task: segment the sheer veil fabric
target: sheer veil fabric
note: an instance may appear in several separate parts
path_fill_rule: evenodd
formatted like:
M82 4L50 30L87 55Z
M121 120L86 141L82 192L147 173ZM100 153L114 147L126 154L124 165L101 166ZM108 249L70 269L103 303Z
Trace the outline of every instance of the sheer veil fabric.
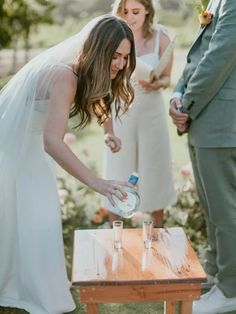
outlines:
M40 54L33 59L16 74L2 90L0 94L0 177L4 168L4 156L11 156L14 161L14 165L11 170L11 174L15 174L21 162L24 152L27 148L27 131L30 127L32 120L33 109L35 105L35 101L46 100L51 86L56 78L64 68L63 64L69 64L73 62L78 55L83 43L92 29L100 19L105 16L100 16L91 21L77 34Z
M74 310L74 303L70 294L65 265L59 202L56 187L56 178L50 157L43 151L42 136L43 107L49 102L50 88L54 81L67 66L73 62L78 55L87 36L99 20L105 16L101 16L92 20L78 33L72 37L40 54L33 59L18 72L0 92L0 251L0 306L8 306L22 308L33 314L60 314Z

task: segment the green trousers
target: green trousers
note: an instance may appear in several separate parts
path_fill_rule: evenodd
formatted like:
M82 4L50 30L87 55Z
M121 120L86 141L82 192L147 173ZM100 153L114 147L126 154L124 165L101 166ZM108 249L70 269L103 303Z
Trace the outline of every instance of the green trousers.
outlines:
M236 297L236 148L200 148L189 145L190 158L192 162L196 186L201 205L204 211L208 232L208 242L209 246L206 257L205 271L209 274L217 277L219 281L217 285L226 297Z

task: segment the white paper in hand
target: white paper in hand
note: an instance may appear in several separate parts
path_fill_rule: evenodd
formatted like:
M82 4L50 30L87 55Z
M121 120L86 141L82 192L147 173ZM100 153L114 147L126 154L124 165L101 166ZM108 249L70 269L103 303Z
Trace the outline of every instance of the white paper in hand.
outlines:
M156 68L145 62L139 57L136 57L136 67L132 77L135 81L144 80L148 81L152 81L152 80L154 76L158 78L163 72L167 65L172 55L175 43L175 37L169 44L160 59L158 64Z
M157 66L153 71L152 75L156 77L157 79L162 74L169 62L173 52L175 44L175 41L176 37L174 37L174 39L170 41L169 45L168 45L160 59L158 64Z
M150 81L151 72L153 71L153 66L143 61L140 57L136 57L136 67L134 72L132 78L137 81L142 80Z

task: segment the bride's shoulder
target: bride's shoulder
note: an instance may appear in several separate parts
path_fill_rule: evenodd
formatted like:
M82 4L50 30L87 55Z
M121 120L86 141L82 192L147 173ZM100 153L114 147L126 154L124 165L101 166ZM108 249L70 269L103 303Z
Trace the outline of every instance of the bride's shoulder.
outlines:
M71 80L75 81L77 79L76 74L73 69L73 65L71 65L63 63L59 63L54 66L52 70L54 73L56 79L64 79Z
M77 87L77 78L73 70L72 66L65 64L58 64L54 66L52 70L54 72L53 75L53 79L54 83L53 85L55 90L58 90L60 93L63 89L63 91L67 91L71 93L75 91Z

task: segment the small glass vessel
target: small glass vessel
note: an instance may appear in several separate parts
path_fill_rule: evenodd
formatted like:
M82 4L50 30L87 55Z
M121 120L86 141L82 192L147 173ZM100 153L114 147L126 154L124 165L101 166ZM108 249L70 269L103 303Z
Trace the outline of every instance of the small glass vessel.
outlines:
M138 193L135 190L128 187L124 187L123 189L127 194L127 198L123 201L119 200L116 196L113 196L114 202L115 202L115 206L113 206L108 200L108 205L107 207L109 211L124 218L131 218L138 209L139 207L140 201L140 197ZM134 185L134 187L137 183L138 179L139 178L137 173L133 172L130 176L128 180L128 182Z

